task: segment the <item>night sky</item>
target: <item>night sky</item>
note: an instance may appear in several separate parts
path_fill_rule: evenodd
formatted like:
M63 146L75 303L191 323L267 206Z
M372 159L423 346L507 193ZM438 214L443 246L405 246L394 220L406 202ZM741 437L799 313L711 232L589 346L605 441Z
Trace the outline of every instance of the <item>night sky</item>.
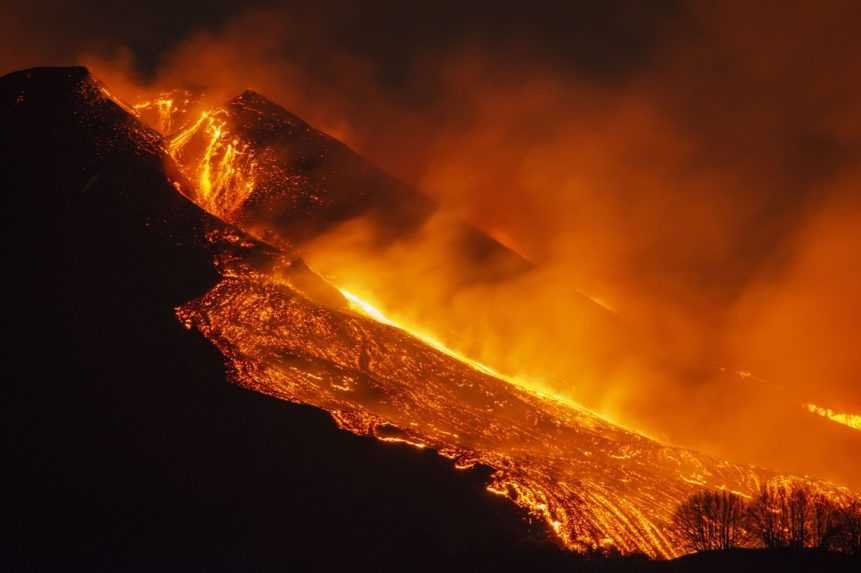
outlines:
M4 22L15 42L9 44L2 61L4 68L29 66L47 62L71 63L83 52L128 48L134 55L136 68L146 75L152 74L166 54L193 33L219 28L236 17L257 10L274 10L303 33L325 35L331 50L346 50L372 62L378 69L378 80L394 87L401 83L416 59L448 51L457 46L474 45L511 57L528 55L564 70L584 74L597 81L620 81L653 59L659 36L670 27L677 28L691 23L691 15L677 2L653 2L648 5L632 1L541 3L527 7L521 3L443 2L408 4L393 1L358 3L340 1L306 2L213 2L76 2L12 2ZM325 59L326 54L318 54L318 61Z

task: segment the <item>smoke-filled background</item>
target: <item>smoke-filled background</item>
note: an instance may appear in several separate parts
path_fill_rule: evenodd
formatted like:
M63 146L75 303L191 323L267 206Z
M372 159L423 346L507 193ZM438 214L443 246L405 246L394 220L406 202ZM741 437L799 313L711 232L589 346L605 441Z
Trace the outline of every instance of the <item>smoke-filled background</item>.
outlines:
M501 370L537 381L644 432L736 459L861 485L861 462L846 457L849 428L814 434L794 422L805 402L861 414L858 342L861 224L861 42L856 30L861 10L857 2L689 2L491 3L317 2L245 3L17 3L0 23L7 48L0 56L3 71L38 65L84 63L117 94L130 101L168 87L202 88L214 103L253 88L345 143L389 172L438 200L443 212L410 242L380 248L367 239L366 221L354 221L306 247L311 263L371 293L391 311L441 333L458 347ZM471 284L452 292L443 245L447 220L468 220L537 265L534 272L510 280ZM608 311L583 313L579 292L601 303ZM401 273L398 291L379 278Z

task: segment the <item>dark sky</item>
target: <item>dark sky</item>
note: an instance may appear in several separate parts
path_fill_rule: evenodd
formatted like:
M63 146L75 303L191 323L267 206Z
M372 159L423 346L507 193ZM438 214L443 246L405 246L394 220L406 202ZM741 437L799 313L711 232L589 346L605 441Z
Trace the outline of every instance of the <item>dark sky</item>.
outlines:
M418 56L449 50L458 45L474 42L489 50L531 56L602 79L615 79L643 64L650 57L661 28L686 17L677 2L645 2L614 0L599 2L415 2L381 1L356 3L342 0L265 2L230 2L223 0L200 2L123 2L86 0L72 3L61 1L13 2L4 18L7 38L11 36L2 61L5 68L72 61L80 52L125 46L133 52L140 70L152 73L162 57L181 40L201 30L217 28L232 18L256 8L275 8L298 28L324 29L331 44L358 53L379 65L382 79L396 83Z

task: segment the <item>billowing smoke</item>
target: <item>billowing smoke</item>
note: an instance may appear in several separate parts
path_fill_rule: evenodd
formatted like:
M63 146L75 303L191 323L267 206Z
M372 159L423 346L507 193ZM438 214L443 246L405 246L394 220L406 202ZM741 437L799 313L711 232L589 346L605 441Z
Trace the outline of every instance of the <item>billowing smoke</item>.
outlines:
M410 241L381 247L370 240L366 221L355 220L306 246L310 262L328 274L335 273L402 319L425 326L487 364L569 395L615 419L682 444L747 461L861 484L861 465L844 454L854 438L826 431L813 435L793 422L807 402L845 411L861 412L860 356L854 344L861 315L859 258L861 114L856 2L674 5L610 2L607 8L519 11L442 5L411 18L395 3L369 10L334 2L315 10L286 6L221 10L197 29L164 42L142 66L135 49L106 31L98 42L65 37L64 45L125 99L167 88L203 88L214 103L252 87L438 200L443 211ZM451 292L452 276L466 271L446 265L447 220L466 219L533 262L537 271L504 282L474 282ZM4 66L29 65L44 53L23 49ZM584 314L578 292L612 310ZM51 35L18 33L22 45L50 44Z

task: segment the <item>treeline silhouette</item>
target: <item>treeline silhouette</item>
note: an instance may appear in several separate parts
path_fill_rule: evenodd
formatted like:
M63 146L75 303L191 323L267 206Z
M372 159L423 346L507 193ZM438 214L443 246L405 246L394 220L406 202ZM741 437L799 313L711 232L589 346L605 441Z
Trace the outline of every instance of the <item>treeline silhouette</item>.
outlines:
M861 504L858 500L836 499L814 489L802 482L782 481L763 485L758 494L749 499L727 491L702 491L691 496L676 509L673 518L674 525L680 533L688 550L699 551L727 550L742 547L759 547L769 549L797 549L812 548L861 556Z

